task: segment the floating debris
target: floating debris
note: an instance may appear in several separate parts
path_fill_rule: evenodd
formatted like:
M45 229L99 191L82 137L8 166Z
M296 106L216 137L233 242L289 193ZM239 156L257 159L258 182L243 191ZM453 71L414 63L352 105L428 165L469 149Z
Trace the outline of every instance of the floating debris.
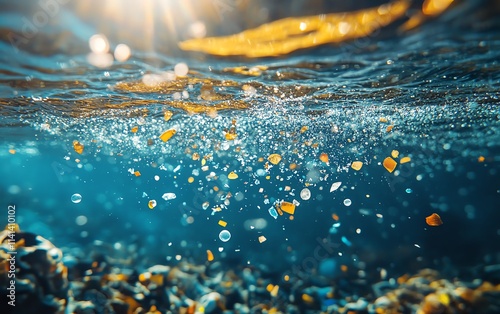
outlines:
M138 131L138 126L135 126L131 128L131 132L133 133L137 133Z
M150 209L154 209L157 205L157 204L156 200L149 200L148 205L148 206Z
M219 238L222 242L226 242L230 240L231 236L230 232L227 230L222 230L219 234Z
M334 192L335 191L341 186L342 182L338 181L339 182L335 182L331 185L330 192Z
M399 156L399 151L395 150L392 150L391 152L391 156L394 158L398 158Z
M397 165L397 163L394 159L390 157L386 157L383 162L383 165L386 170L391 173L394 171Z
M262 243L266 241L267 240L265 236L259 236L258 239L259 243Z
M230 172L228 175L228 179L233 180L238 178L237 172L236 174L233 170L233 172Z
M303 188L305 189L302 189L300 193L300 197L304 200L309 200L311 196L311 191L307 188Z
M80 194L76 193L71 196L71 201L76 204L80 203L82 199L82 196Z
M173 115L173 113L171 111L167 110L165 110L164 115L164 119L165 121L169 121Z
M443 224L443 222L440 217L436 212L425 218L427 224L430 226L439 226Z
M141 175L140 171L134 171L133 174L137 177L141 176Z
M357 171L358 171L362 168L363 164L361 161L354 161L353 163L352 161L351 168L353 169Z
M391 131L394 127L393 125L389 125L388 127L387 125L386 131L387 133Z
M319 158L322 162L327 163L329 162L329 158L327 154L325 153L321 153L319 157Z
M344 235L343 237L342 235L341 240L346 246L350 247L352 246L352 242L348 240Z
M174 193L164 193L162 196L162 198L166 201L172 200L176 198L176 194Z
M274 165L280 164L278 163L282 160L282 156L278 154L274 153L276 154L273 154L269 155L268 160L270 162Z
M222 220L219 220L218 223L220 226L225 227L227 226L227 222Z
M76 153L81 154L83 153L84 149L84 145L79 142L80 141L75 140L74 142L73 140L73 147Z
M411 158L409 157L404 157L400 159L400 163L402 164L407 163L411 161Z
M284 212L289 213L287 214L293 215L295 211L295 204L289 202L283 201L280 204L280 209Z
M212 252L210 251L212 250L206 250L207 256L207 261L211 262L212 261L214 260L214 256Z
M278 217L278 213L275 208L274 206L272 207L270 207L268 211L271 216L275 219L279 218Z
M167 142L172 136L176 134L177 131L174 129L169 129L159 136L160 138L163 142Z

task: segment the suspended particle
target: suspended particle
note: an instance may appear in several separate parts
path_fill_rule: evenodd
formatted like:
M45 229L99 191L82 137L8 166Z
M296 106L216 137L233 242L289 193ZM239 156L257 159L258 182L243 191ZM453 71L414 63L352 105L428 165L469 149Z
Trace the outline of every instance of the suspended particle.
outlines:
M194 177L189 177L188 179L188 183L193 183L194 181Z
M280 209L284 212L289 213L287 214L293 215L295 211L295 204L289 202L283 201L280 204Z
M157 203L155 200L149 200L148 205L148 206L150 209L154 209L156 207Z
M206 251L207 255L207 261L211 262L212 261L214 260L214 256L212 252L210 251L212 250L208 250Z
M350 206L352 203L353 202L349 199L345 199L343 202L344 205L346 206Z
M319 157L320 161L325 162L323 163L328 163L329 161L329 159L328 154L324 153L321 153Z
M387 133L391 131L392 130L394 126L393 125L389 125L388 127L387 125L386 131Z
M167 200L172 200L176 198L176 194L174 193L164 193L162 197L164 200L169 201Z
M134 175L137 177L141 176L141 175L140 171L134 171Z
M167 142L173 135L175 135L177 131L174 129L170 129L166 131L159 136L160 138L163 142Z
M167 110L164 113L164 120L166 121L170 120L170 119L173 115L173 113L171 111Z
M226 242L230 240L231 236L230 232L227 230L222 230L219 234L219 238L222 242Z
M383 161L383 165L386 170L391 173L394 171L397 165L397 163L394 159L390 157L386 157Z
M395 150L392 150L391 155L393 158L398 158L399 156L399 151Z
M310 128L307 126L302 126L300 130L300 133L304 133Z
M401 158L400 163L402 164L407 163L411 161L411 158L406 156L406 157Z
M279 218L278 217L278 213L275 208L274 206L270 208L269 209L268 211L271 216L275 219Z
M82 196L80 194L76 193L71 196L71 201L76 204L81 202L82 198Z
M265 236L259 236L258 239L259 243L262 243L266 241L267 240Z
M353 245L352 244L344 235L343 237L342 235L341 240L345 245L349 247Z
M443 224L443 222L440 217L436 212L425 218L427 224L430 226L435 226L433 227L439 226Z
M80 141L75 140L74 142L73 140L73 147L76 153L81 154L83 153L84 149L84 145L79 142Z
M238 178L238 175L234 172L230 172L228 175L228 179L233 180Z
M307 188L303 188L305 189L302 189L300 193L300 197L304 200L309 200L311 196L311 193L309 189Z
M268 161L272 163L274 165L280 164L279 163L282 159L281 155L277 154L272 154L268 156Z
M219 220L218 223L220 226L225 227L227 226L227 222L222 220Z
M204 202L202 205L203 210L206 210L209 206L209 202Z
M362 168L363 164L361 161L354 161L353 163L352 161L351 168L353 169L357 171L358 171Z
M138 126L135 126L131 128L131 132L133 133L137 133L138 131Z
M331 185L330 192L334 192L335 191L341 186L342 182L338 181L340 182L335 182Z

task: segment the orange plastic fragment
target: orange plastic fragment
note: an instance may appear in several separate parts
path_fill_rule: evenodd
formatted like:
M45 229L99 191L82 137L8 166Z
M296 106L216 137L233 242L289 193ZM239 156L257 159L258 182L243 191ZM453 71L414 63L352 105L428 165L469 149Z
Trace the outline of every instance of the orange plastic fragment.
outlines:
M295 211L295 204L289 202L283 201L282 201L280 205L280 209L284 212L289 213L287 214L293 215Z
M397 162L393 159L390 157L386 157L383 162L383 165L386 170L391 173L394 171L397 165Z
M440 14L448 8L454 0L425 0L422 6L422 13L428 16L435 16Z
M84 145L79 142L75 140L74 142L73 140L73 147L76 153L81 154L82 154L84 149Z
M268 158L269 162L270 162L275 165L277 165L282 159L281 155L277 154L270 154Z
M483 162L485 161L485 157L483 156L479 156L478 158L478 162L482 163Z
M135 126L131 128L131 132L134 133L136 133L138 130L138 126Z
M322 162L327 163L329 162L329 158L327 154L325 153L321 153L319 158Z
M348 271L348 266L343 264L344 265L340 265L342 266L340 267L342 272L344 272L344 273Z
M16 152L16 150L14 149L9 149L9 153L11 154L15 154Z
M176 134L177 131L174 129L170 129L164 132L164 133L160 135L160 139L164 142L167 142L172 136Z
M407 163L411 161L411 158L406 156L406 157L401 158L400 161L401 164Z
M332 216L333 220L338 221L340 219L338 215L335 213L333 213Z
M141 175L140 171L135 171L134 174L136 177L142 176Z
M361 161L354 161L353 163L352 161L351 168L353 169L357 171L358 171L362 168L363 164Z
M393 125L389 125L386 129L386 132L390 132L393 128L394 126Z
M206 251L207 255L207 260L210 262L214 260L214 256L212 252L210 251L212 250L208 250Z
M427 217L426 218L426 223L430 226L439 226L443 224L443 221L442 221L440 216L436 213L434 213Z

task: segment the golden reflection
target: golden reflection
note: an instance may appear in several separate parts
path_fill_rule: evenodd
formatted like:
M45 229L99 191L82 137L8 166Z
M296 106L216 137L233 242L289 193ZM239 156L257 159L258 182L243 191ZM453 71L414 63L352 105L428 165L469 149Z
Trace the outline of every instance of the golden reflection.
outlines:
M186 50L199 51L211 54L224 56L233 55L243 55L249 57L265 57L283 55L299 49L312 47L328 43L337 43L357 38L368 36L376 30L389 24L404 15L410 4L408 0L398 0L391 3L382 5L378 7L347 13L324 14L313 16L286 18L256 27L231 36L193 39L179 43L181 49Z

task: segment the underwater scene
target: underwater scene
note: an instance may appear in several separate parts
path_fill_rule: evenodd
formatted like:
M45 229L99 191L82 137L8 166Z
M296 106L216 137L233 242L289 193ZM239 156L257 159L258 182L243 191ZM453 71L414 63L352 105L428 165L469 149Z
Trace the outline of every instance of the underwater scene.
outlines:
M79 314L254 313L416 313L421 314L500 313L500 19L500 3L495 0L368 0L352 1L320 0L186 0L87 0L0 0L0 313L30 314L75 313Z

